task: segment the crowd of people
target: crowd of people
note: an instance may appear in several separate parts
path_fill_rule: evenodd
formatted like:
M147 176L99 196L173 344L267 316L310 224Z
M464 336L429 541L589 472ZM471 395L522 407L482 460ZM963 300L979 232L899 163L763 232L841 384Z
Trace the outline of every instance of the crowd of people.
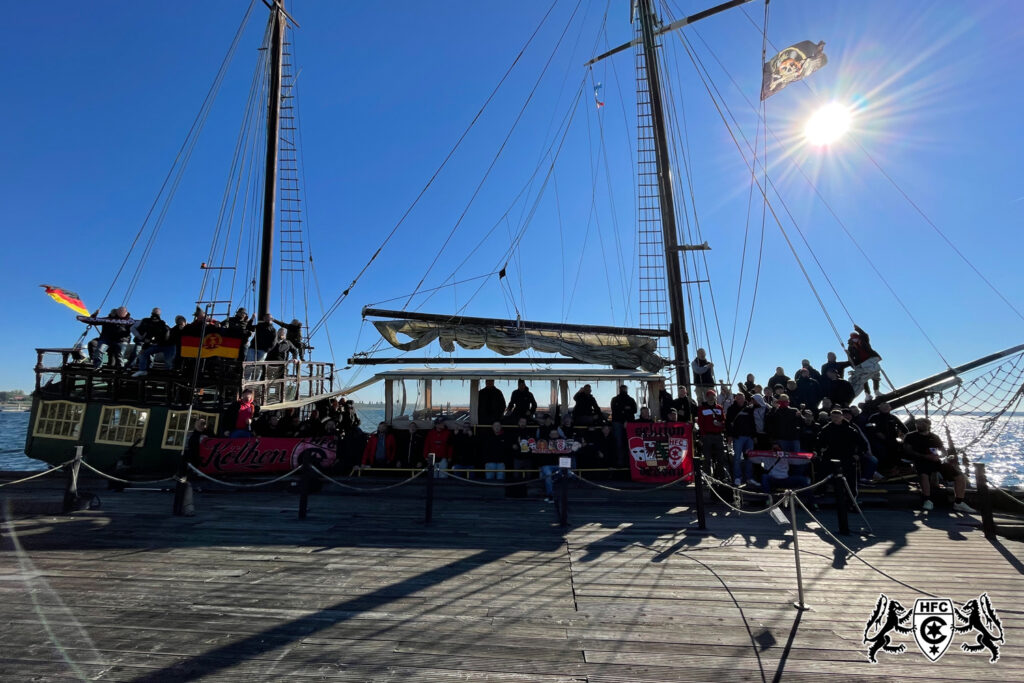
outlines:
M879 396L880 358L864 329L856 327L849 340L846 361L830 352L818 370L805 358L790 378L781 366L762 384L751 373L734 388L714 380L714 365L700 348L691 366L700 401L692 400L684 387L674 397L662 385L658 395L656 416L648 406L639 406L624 384L610 400L608 412L602 409L589 383L574 394L572 408L560 417L537 411L538 404L524 379L507 399L491 379L479 391L477 425L438 418L428 430L411 420L405 429L394 429L382 421L369 436L362 431L352 401L334 399L320 404L301 420L297 410L263 417L251 404L252 393L248 391L221 421L223 436L307 436L338 435L341 467L424 467L432 456L439 471L479 470L485 479L504 480L507 470L540 470L548 497L559 453L524 450L522 441L572 439L580 445L573 454L578 468L626 468L630 462L625 437L628 422L692 422L699 448L712 471L738 486L753 485L768 493L778 487L797 488L811 485L810 464L783 454L813 454L819 477L831 473L831 462L836 462L856 496L858 485L914 471L919 475L924 509L932 509L931 482L936 473L953 485L956 511L973 512L963 499L967 480L926 419L900 420ZM756 477L750 452L776 456ZM863 401L854 402L863 391Z
M133 377L145 377L158 356L168 370L174 371L182 369L182 338L208 338L214 335L227 336L238 341L237 361L283 361L291 359L304 359L309 346L304 340L302 322L296 319L288 323L278 320L268 313L257 322L242 306L226 320L218 321L208 316L204 310L197 307L190 322L182 315L176 315L172 326L163 320L161 308L153 308L148 318L134 319L125 306L111 310L107 317L99 317L98 311L91 316L79 316L79 320L100 330L98 336L89 341L86 348L87 356L81 359L95 369L100 369L105 363L109 368L133 370Z

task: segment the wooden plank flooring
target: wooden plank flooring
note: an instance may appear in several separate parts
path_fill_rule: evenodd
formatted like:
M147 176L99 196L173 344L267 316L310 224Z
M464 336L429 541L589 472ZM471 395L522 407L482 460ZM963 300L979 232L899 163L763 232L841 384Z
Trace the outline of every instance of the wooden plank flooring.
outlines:
M536 499L504 499L498 490L440 481L432 525L423 525L423 483L371 496L326 491L311 498L309 519L297 520L297 497L287 492L198 493L196 517L172 517L170 493L154 491L107 492L95 482L82 487L100 493L102 509L59 515L31 513L23 501L60 501L60 481L44 480L0 492L0 681L113 680L122 681L238 680L623 682L627 681L1024 680L1024 543L986 540L971 518L939 510L927 515L908 509L868 511L876 535L843 537L863 558L910 586L899 584L847 556L804 514L799 539L806 598L812 609L799 613L791 604L797 598L791 533L765 517L738 516L711 505L707 533L693 532L692 492L672 489L646 496L573 489L568 529L556 526L552 507ZM881 591L909 606L919 595L910 585L962 603L987 590L1007 632L999 662L958 650L963 637L934 665L920 654L911 636L898 636L909 651L868 663L862 641L864 625ZM834 529L835 512L825 509L819 518Z

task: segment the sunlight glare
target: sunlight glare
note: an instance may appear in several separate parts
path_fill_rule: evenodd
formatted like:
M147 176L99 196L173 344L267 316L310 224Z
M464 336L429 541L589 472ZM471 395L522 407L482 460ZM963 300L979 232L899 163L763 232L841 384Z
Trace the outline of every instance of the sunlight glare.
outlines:
M804 131L805 138L813 145L820 146L828 145L836 141L846 133L851 123L851 112L848 108L838 103L833 102L822 107L813 114L806 124Z

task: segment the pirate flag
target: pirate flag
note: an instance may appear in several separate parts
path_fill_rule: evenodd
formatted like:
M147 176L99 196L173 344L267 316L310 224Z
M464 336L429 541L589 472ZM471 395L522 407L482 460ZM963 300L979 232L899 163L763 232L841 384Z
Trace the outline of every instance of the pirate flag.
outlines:
M827 57L824 53L825 42L821 41L816 44L810 41L801 41L782 50L771 59L763 65L763 78L760 98L762 101L781 90L791 83L801 80L827 64Z
M40 285L53 300L68 307L82 315L88 316L89 312L84 305L78 294L69 291L61 288L48 285Z

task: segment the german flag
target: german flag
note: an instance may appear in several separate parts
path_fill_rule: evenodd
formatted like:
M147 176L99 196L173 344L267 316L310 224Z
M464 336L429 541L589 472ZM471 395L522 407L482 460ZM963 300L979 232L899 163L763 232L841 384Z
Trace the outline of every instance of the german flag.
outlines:
M221 357L231 359L239 359L242 338L222 329L213 328L208 330L202 338L197 335L183 334L181 338L181 356L185 358L200 358Z
M88 316L89 312L80 298L77 293L71 292L62 288L48 285L40 285L52 299L72 309L81 315Z

